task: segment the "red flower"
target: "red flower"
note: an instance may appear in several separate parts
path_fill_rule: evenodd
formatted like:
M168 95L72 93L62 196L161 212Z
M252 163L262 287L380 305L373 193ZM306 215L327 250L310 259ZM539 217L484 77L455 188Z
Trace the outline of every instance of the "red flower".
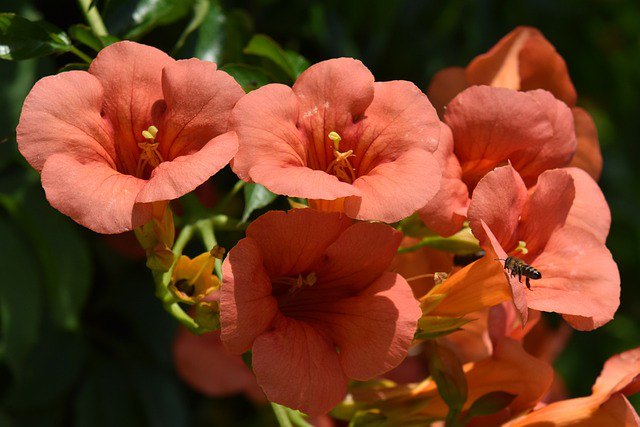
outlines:
M397 366L406 356L421 312L408 284L399 274L387 272L403 236L386 225L375 223L353 223L347 216L336 213L322 213L307 208L288 212L271 211L254 221L247 230L247 236L232 249L223 265L224 280L221 290L221 339L230 352L237 354L252 350L253 366L258 382L270 400L312 414L324 414L341 401L346 391L348 379L368 380Z
M495 251L496 257L504 260L509 255L518 257L541 273L541 279L530 281L531 290L525 289L525 276L520 283L519 277L508 276L515 304L526 322L527 307L542 311L559 312L575 329L588 330L601 326L611 320L619 304L620 279L617 267L605 245L610 223L610 214L606 202L595 181L585 172L578 168L555 169L541 174L535 187L528 191L522 179L511 166L504 166L486 175L477 185L468 211L471 229L482 245L490 251L488 257ZM518 250L525 244L526 252Z
M353 59L339 58L315 64L302 74L292 88L276 84L267 85L250 93L239 102L232 115L232 127L238 134L240 146L232 167L241 179L260 183L277 194L313 199L311 205L325 210L344 211L350 218L394 222L411 214L424 205L438 191L440 178L439 168L432 153L436 149L440 131L437 116L427 97L412 83L404 81L374 82L374 77L362 63Z
M175 199L191 191L226 165L237 151L236 134L226 131L231 108L244 93L239 85L227 74L216 70L216 64L195 59L176 61L157 49L131 42L120 42L103 49L91 65L88 72L72 71L43 78L32 89L25 102L17 131L18 148L30 164L42 174L42 183L49 201L54 207L84 226L101 233L118 233L138 227L151 219L151 202Z

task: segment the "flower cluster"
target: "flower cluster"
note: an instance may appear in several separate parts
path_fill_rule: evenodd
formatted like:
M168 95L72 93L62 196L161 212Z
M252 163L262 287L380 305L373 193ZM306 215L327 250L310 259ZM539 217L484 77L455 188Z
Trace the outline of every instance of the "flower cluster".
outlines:
M311 65L292 86L271 83L246 94L235 80L212 63L195 59L176 61L155 48L125 41L104 48L87 71L72 71L41 79L27 96L17 132L19 151L40 174L50 205L98 233L118 233L133 229L145 250L163 306L199 337L182 328L174 345L177 370L192 386L211 396L244 391L259 403L265 399L316 416L328 414L365 425L424 425L443 420L450 426L467 425L564 425L636 417L625 396L638 390L638 349L614 357L607 363L591 397L553 403L553 351L541 349L540 336L549 337L557 350L567 338L566 327L551 331L540 312L558 312L572 328L589 331L611 321L619 304L620 280L617 267L605 244L611 220L608 205L597 183L602 164L594 121L576 105L577 96L563 59L537 29L520 27L464 68L447 68L436 75L426 94L408 81L377 82L363 63L346 57ZM194 190L228 164L241 181L287 197L296 210L268 212L247 224L245 237L236 242L225 257L214 236L215 224L233 222L219 210L190 222L186 215L177 240L169 202ZM193 233L201 233L207 251L193 258L181 254ZM192 318L179 304L194 305Z

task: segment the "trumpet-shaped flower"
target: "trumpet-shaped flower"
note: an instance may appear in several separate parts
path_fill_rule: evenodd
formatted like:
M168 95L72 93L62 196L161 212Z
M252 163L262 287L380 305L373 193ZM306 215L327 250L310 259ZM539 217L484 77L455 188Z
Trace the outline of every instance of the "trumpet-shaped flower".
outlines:
M238 103L232 115L232 128L237 132L240 146L232 167L241 179L260 183L274 193L311 199L311 205L322 210L344 211L350 218L394 222L411 214L426 204L439 189L440 171L433 154L437 146L440 130L436 113L426 96L412 83L405 81L376 82L367 68L357 60L341 58L317 63L302 73L292 88L277 84L268 85L251 92Z
M436 196L419 212L423 220L429 227L443 235L449 235L458 231L466 217L470 194L483 176L496 167L510 162L523 178L527 186L532 186L543 171L569 165L576 148L576 142L571 111L566 105L544 90L525 92L487 86L475 86L463 91L450 102L445 113L442 135L436 155L443 170L442 186Z
M471 229L482 245L495 254L502 261L491 261L505 267L514 302L525 323L527 316L527 307L542 311L559 312L575 329L590 330L600 326L612 319L619 304L620 279L617 267L605 245L610 221L609 209L596 183L582 169L572 168L549 170L540 175L537 184L529 191L516 171L510 166L504 166L487 174L476 187L468 212ZM525 288L526 277L522 277L505 263L508 256L516 257L526 264L538 270L542 278L530 281L530 290Z
M270 400L312 414L324 414L339 403L346 392L348 379L368 380L397 366L406 357L420 314L420 309L407 282L398 274L385 271L391 263L402 238L401 234L386 225L375 223L353 223L346 215L302 209L288 212L272 211L259 218L248 227L247 234L230 252L223 265L223 284L221 290L221 340L230 352L237 354L252 350L252 364L258 382Z
M84 226L101 233L119 233L141 226L151 218L153 202L175 199L191 191L226 165L237 151L237 139L234 133L227 131L228 119L232 108L244 93L239 85L227 74L216 70L216 64L195 59L176 61L161 51L151 47L127 41L111 45L101 51L91 65L88 72L72 71L44 78L37 83L26 98L17 132L18 146L24 157L40 173L47 198L54 207Z
M596 128L591 116L584 110L576 106L577 95L569 75L565 61L538 29L522 26L516 28L504 37L486 53L478 56L472 60L466 68L456 67L446 68L435 75L428 89L428 95L441 116L445 113L444 107L460 92L472 85L487 85L523 91L538 89L545 89L569 106L572 110L578 147L571 164L588 172L595 179L599 178L602 167L602 160Z

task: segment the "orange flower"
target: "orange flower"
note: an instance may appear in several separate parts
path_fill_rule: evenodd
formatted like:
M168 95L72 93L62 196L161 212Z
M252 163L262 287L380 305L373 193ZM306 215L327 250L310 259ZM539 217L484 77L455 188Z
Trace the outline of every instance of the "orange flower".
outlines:
M629 402L625 397L640 391L640 347L610 358L605 364L601 373L593 387L591 396L555 402L530 413L505 425L511 427L534 426L542 427L589 426L595 427L606 426L640 426L640 418Z
M442 117L444 113L444 107L460 92L472 85L487 85L525 91L536 89L546 89L570 107L573 114L578 148L571 165L584 169L595 179L599 178L602 167L602 159L596 130L593 120L586 111L576 106L576 92L569 75L565 61L557 52L551 43L535 28L522 26L515 29L504 37L486 53L478 56L472 60L466 68L454 67L443 69L434 76L427 91L429 98Z

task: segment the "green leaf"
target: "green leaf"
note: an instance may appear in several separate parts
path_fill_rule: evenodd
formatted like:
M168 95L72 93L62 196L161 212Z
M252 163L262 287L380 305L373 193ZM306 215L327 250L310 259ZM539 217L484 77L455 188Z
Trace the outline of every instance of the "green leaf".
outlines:
M110 33L119 35L123 35L123 39L136 39L147 33L158 26L167 25L180 20L188 14L193 4L194 0L111 0L106 3L103 15L106 25Z
M188 37L202 25L206 18L212 6L219 9L220 7L216 0L195 0L192 8L193 10L193 15L189 23L182 33L174 48L174 52L182 48Z
M437 345L434 341L429 341L430 345L426 347L429 353L429 370L433 378L437 385L438 392L449 408L455 411L460 411L467 399L467 387L466 378L460 361L453 351L445 347Z
M491 392L484 395L475 400L469 409L468 413L468 417L481 416L493 414L507 407L518 396L502 391L494 391L496 392Z
M423 316L419 321L419 326L421 330L415 335L415 339L428 340L447 335L461 329L461 327L475 319L455 318L456 317L437 316Z
M355 415L349 424L349 427L388 427L388 424L386 416L375 410L361 411L355 414Z
M268 190L262 185L254 183L249 183L244 186L244 190L245 208L240 222L246 222L248 219L251 213L257 209L263 208L273 202L278 196Z
M36 256L43 270L48 302L53 320L62 328L72 330L77 329L80 325L80 315L90 289L91 281L91 261L88 247L78 231L78 227L68 218L51 207L45 199L42 189L37 185L28 190L20 213L19 213L21 224L29 236L35 250L31 257Z
M99 36L94 33L91 27L83 24L77 24L71 26L68 31L71 38L87 46L97 52L98 52L105 47L120 40L117 37L111 36Z
M0 269L2 276L0 283L0 360L4 360L18 379L22 377L25 358L37 340L42 309L42 299L38 264L25 236L20 231L6 216L0 216L0 234L2 241L0 248Z
M294 51L288 50L285 52L289 62L293 70L295 75L295 79L311 65L308 60L300 54Z
M71 49L71 42L66 33L53 25L43 21L33 22L15 14L7 13L0 13L0 59L16 61L48 55L67 52Z
M244 64L228 64L221 68L221 70L226 72L232 76L242 87L247 93L258 88L274 81L267 71L261 68Z
M261 57L268 59L274 63L285 72L288 77L294 82L300 73L309 66L308 62L301 56L295 52L283 50L281 46L268 36L259 34L252 37L244 51L245 53Z

